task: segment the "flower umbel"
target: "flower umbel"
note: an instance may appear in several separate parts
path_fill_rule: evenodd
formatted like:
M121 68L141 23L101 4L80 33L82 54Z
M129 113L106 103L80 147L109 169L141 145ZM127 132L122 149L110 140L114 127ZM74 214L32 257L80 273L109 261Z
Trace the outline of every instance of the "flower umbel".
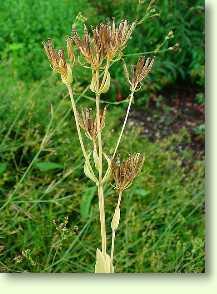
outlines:
M98 133L97 128L97 123L96 118L93 117L92 110L91 108L84 108L86 109L82 109L80 114L78 114L79 121L80 127L84 130L87 137L91 140L95 141ZM101 131L104 127L105 123L106 107L104 107L100 114L100 129Z
M116 27L114 20L113 20L112 24L101 24L94 29L93 32L93 37L95 41L99 44L99 46L104 48L105 53L105 57L110 61L112 61L116 55L122 51L125 47L135 27L135 23L134 22L130 25L126 20L120 22L119 26Z
M53 43L51 39L49 39L45 42L43 42L44 49L50 62L52 68L54 72L59 73L61 76L63 83L68 84L70 84L72 81L72 74L70 66L67 63L65 57L64 50L62 49L58 50L58 51L54 48Z
M135 26L135 23L129 24L126 19L125 21L120 22L118 27L115 26L115 22L113 20L112 24L106 24L102 23L95 27L89 35L89 33L86 26L84 26L83 37L79 36L75 27L72 28L72 39L85 59L87 63L89 63L94 70L98 69L102 64L104 60L112 61L117 54L122 52L126 45L130 37Z
M133 66L132 72L131 73L131 77L129 78L129 82L131 86L131 89L135 91L139 86L140 88L141 83L145 78L151 70L152 67L154 62L154 58L150 58L144 59L146 58L142 57L137 61L137 64Z
M144 157L140 153L136 153L129 156L127 160L126 160L121 163L119 158L113 159L111 163L111 168L112 176L115 181L116 185L116 189L120 192L122 192L129 187L132 183L134 179L138 174L142 166L144 161Z

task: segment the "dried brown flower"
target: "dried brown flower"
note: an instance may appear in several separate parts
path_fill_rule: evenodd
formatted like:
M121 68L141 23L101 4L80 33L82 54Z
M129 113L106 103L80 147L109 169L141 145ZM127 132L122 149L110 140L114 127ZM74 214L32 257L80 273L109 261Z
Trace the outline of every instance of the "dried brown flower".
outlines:
M72 64L73 65L75 61L75 56L73 50L73 41L71 37L69 37L66 39L67 49L68 57Z
M120 192L124 191L126 189L130 186L132 182L139 172L142 166L144 161L144 157L139 153L137 153L129 156L127 160L126 160L121 163L119 158L113 159L111 162L111 170L112 176L115 181L116 185L116 189Z
M104 60L110 61L119 53L125 48L126 44L130 37L135 26L133 22L130 26L126 20L119 23L118 27L115 26L115 22L113 20L112 24L100 24L93 29L90 35L85 25L84 30L83 37L79 36L75 27L72 28L72 39L75 43L81 53L84 57L86 61L90 64L93 69L98 69L102 64Z
M60 74L63 82L66 84L70 84L72 80L72 75L70 66L67 63L65 58L64 51L63 49L58 50L58 51L54 48L53 43L51 39L49 39L45 42L43 42L44 49L50 62L51 66L54 71L55 72Z
M129 24L128 24L127 20L123 21L122 20L117 28L113 19L112 24L101 24L94 29L93 32L93 37L95 41L99 44L99 46L103 48L107 59L110 61L119 53L124 49L130 37L135 26L135 23Z
M131 75L129 82L130 82L131 88L132 90L136 90L141 84L141 83L145 78L151 70L152 67L154 62L154 58L147 58L146 61L144 57L140 57L136 65L134 66L133 67Z
M98 133L97 128L97 122L96 118L93 118L92 109L88 108L84 108L86 109L82 109L80 115L78 112L78 116L80 127L84 130L87 137L92 140L95 141ZM106 107L104 107L100 114L100 129L101 131L104 127L105 123Z

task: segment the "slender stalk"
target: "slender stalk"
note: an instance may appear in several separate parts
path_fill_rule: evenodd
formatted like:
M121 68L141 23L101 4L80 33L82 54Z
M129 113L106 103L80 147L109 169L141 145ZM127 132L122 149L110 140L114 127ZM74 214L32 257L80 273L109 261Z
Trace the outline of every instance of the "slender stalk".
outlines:
M105 218L104 201L103 186L99 181L98 188L99 206L100 219L101 229L101 236L102 248L102 252L105 256L106 252L106 233Z
M103 165L102 158L103 160L102 141L101 135L100 118L100 94L96 93L96 109L97 129L97 133L98 147L99 167L98 172L99 170L98 187L99 207L101 230L102 252L105 256L106 252L106 234L105 217L104 198L103 188L102 177ZM96 74L98 81L99 79L99 73L97 70Z
M114 249L115 237L115 233L116 233L114 229L112 229L112 238L111 253L111 264L113 264ZM119 192L118 198L118 202L115 210L120 209L120 205L122 196L122 192Z
M102 179L102 143L100 123L100 96L98 93L96 96L96 108L97 124L97 130L98 146L99 162L99 180Z
M115 230L112 230L112 238L111 253L111 264L113 264L114 250L115 235Z
M76 126L79 139L82 151L87 164L91 172L94 174L91 166L90 163L85 147L83 141L80 128L78 117L77 110L73 95L72 89L70 85L67 85L68 90L71 101L73 111L75 119Z
M124 130L126 125L130 110L134 95L134 91L132 91L130 95L129 102L127 110L125 117L124 122L122 126L122 128L117 142L112 158L113 160L115 156L121 140Z

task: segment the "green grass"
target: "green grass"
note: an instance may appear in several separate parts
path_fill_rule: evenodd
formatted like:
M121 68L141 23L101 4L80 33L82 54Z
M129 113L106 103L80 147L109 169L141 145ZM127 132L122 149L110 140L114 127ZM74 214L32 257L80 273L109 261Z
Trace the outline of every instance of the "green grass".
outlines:
M9 62L0 68L1 83L0 94L1 99L0 112L0 208L1 218L0 253L0 272L94 272L95 250L100 246L98 203L96 194L91 182L86 179L83 173L83 161L70 108L70 102L67 96L65 87L53 75L42 81L29 83L12 79L17 74ZM125 156L132 152L142 152L145 156L145 163L141 173L132 186L124 193L121 211L121 222L117 234L115 253L115 266L117 272L205 272L205 259L204 188L204 162L200 160L193 160L191 152L186 151L177 155L173 148L180 142L187 140L185 129L176 134L156 143L151 142L139 135L139 128L131 126L127 128L119 152ZM120 120L127 105L123 103L118 105L108 104L107 126L104 131L106 152L110 155L120 129ZM107 228L110 237L110 223L117 196L111 186L107 186L105 196ZM76 83L76 99L84 88ZM83 105L92 103L83 97L78 100ZM191 159L188 166L183 167L181 162Z
M82 26L85 19L89 25L90 18L92 24L96 23L96 10L91 6L87 0L65 0L61 1L55 0L8 0L0 2L0 23L1 27L0 46L0 59L6 58L12 60L12 64L16 69L18 78L25 81L30 80L39 80L49 75L49 69L45 58L44 57L42 42L48 38L54 38L56 46L62 46L66 36L71 33L72 24L76 24L79 28L81 24Z

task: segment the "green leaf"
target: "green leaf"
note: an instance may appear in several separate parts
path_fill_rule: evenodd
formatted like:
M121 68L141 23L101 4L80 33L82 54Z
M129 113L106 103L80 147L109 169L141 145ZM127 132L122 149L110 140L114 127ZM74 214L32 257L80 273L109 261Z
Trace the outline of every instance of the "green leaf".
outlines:
M62 169L64 168L63 164L52 162L38 162L35 164L35 168L36 167L41 171L48 171L58 169Z
M3 174L5 171L7 167L7 164L5 163L0 163L0 174Z
M137 189L134 189L133 193L138 195L142 197L145 197L150 194L150 191L148 191L144 189L140 188L135 188Z
M91 203L93 198L96 193L96 187L88 187L82 197L80 204L80 210L81 218L84 220L88 219L88 218L90 214L90 209Z

